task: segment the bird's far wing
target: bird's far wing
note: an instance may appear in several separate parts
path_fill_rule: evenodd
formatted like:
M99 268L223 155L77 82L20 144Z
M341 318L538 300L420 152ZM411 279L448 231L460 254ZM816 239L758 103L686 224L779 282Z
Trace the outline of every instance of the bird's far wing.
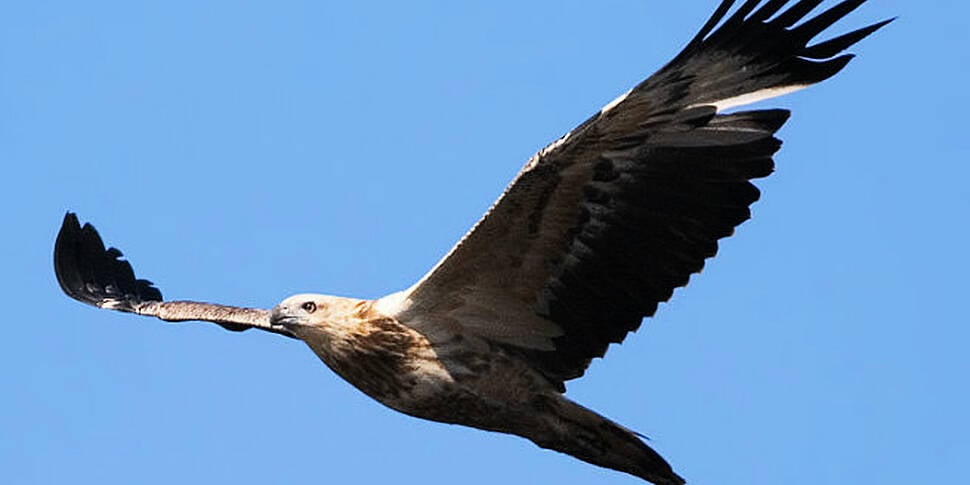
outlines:
M66 294L77 301L102 308L156 317L166 321L205 321L215 323L229 330L239 331L255 328L294 337L286 328L269 323L269 310L237 307L190 301L163 301L161 293L150 281L136 278L129 262L122 259L122 252L113 247L107 249L95 228L89 222L81 226L75 213L67 212L55 243L54 256L54 268L59 285Z
M732 234L735 227L750 217L749 206L759 198L759 191L749 180L770 175L779 141L773 135L789 117L786 110L766 110L721 114L722 109L782 94L825 80L843 68L852 57L841 52L888 22L883 22L810 46L814 37L865 1L848 0L796 26L821 0L799 0L779 14L789 0L746 1L728 17L734 1L724 1L698 35L668 65L530 159L497 202L455 248L413 287L384 301L381 308L430 336L459 332L478 336L525 354L532 364L556 381L580 377L592 358L602 356L611 342L619 342L649 316L716 253L718 240Z

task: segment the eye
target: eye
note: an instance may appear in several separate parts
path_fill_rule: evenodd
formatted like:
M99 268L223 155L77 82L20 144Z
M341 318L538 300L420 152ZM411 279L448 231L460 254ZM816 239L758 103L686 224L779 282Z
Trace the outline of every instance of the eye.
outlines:
M312 313L316 311L317 307L315 303L311 301L307 301L301 305L302 310L303 310L308 313Z

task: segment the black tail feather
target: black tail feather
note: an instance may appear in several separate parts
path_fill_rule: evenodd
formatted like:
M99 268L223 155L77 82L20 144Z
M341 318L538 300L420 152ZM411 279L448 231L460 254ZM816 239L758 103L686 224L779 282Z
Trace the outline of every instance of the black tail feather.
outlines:
M533 417L535 426L530 429L521 429L510 431L530 439L540 447L568 454L583 461L633 475L657 485L685 485L685 480L675 472L664 458L649 446L635 433L593 411L563 397L550 400L540 399L543 412L536 413Z

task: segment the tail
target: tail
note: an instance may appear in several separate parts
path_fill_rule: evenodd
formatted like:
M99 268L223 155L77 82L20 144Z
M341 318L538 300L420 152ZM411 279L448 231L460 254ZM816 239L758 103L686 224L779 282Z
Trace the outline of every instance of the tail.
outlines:
M677 56L657 73L640 84L635 90L674 105L684 106L713 105L718 111L782 95L824 81L841 71L854 56L842 52L895 19L885 20L825 41L809 44L817 36L861 5L866 0L845 0L813 17L805 18L824 0L799 0L783 11L791 0L747 0L729 17L727 16L736 0L723 0L720 6L698 33Z
M543 400L543 409L534 416L539 420L527 437L540 447L565 453L592 464L630 474L658 485L682 485L686 483L659 454L649 447L633 432L566 398L557 395Z

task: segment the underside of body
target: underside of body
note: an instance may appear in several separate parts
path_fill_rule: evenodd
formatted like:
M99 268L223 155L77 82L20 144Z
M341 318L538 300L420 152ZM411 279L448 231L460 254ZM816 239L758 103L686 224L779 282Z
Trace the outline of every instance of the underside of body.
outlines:
M422 334L374 309L372 302L319 295L295 295L273 309L271 321L285 326L308 345L328 367L371 397L393 409L419 418L521 436L544 448L564 453L596 465L628 473L661 485L678 485L684 482L659 455L630 430L571 401L559 392L555 383L501 347L483 340L473 343L457 337L448 342L433 344Z

